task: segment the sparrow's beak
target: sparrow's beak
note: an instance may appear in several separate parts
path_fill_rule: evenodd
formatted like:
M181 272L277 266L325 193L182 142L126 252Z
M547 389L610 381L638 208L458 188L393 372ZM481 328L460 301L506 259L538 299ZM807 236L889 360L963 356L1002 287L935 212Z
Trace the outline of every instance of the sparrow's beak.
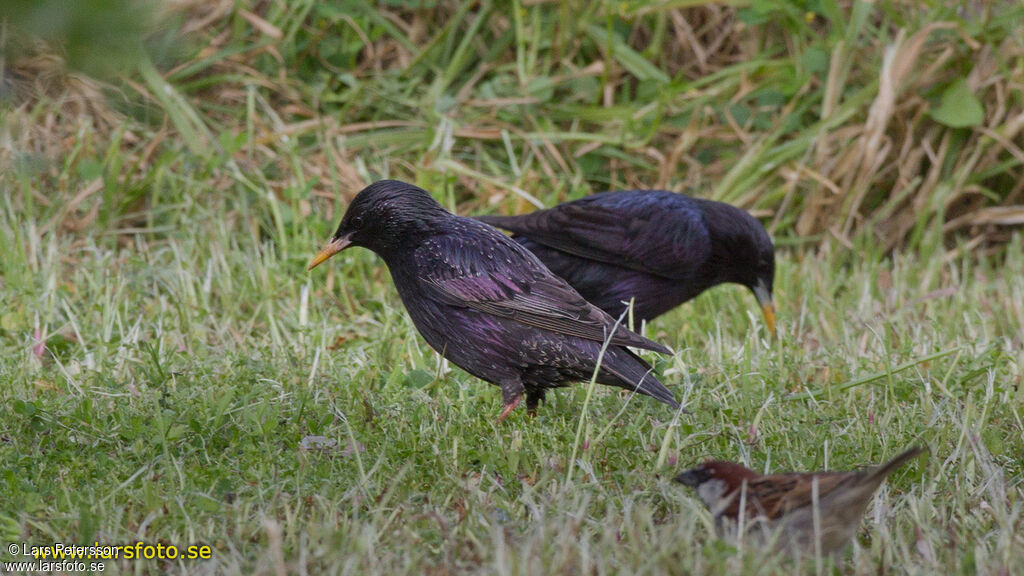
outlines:
M695 488L701 483L697 473L693 470L689 470L679 474L674 480L688 487Z
M775 307L771 293L763 280L758 280L758 283L754 286L753 291L764 316L766 325L772 338L776 338L776 316Z
M341 237L333 238L313 259L307 267L307 271L311 270L339 252L345 249L352 243L348 236Z

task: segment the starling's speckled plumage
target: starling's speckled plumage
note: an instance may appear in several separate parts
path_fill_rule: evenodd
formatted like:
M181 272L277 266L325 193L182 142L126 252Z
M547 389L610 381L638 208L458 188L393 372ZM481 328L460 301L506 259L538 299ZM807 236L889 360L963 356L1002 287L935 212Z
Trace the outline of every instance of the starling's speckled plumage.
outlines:
M350 245L367 247L385 260L402 301L420 333L435 350L469 373L501 387L505 406L503 419L526 393L528 407L534 410L548 389L591 378L603 342L616 323L609 315L586 301L565 281L551 273L531 252L487 224L450 214L425 191L408 183L386 180L371 184L355 197L331 241L310 264L310 269ZM640 392L678 409L670 392L650 373L650 366L625 347L629 346L666 353L670 350L620 326L603 356L597 382Z
M774 272L774 247L764 227L748 213L731 205L660 190L626 190L601 193L521 216L479 216L479 220L512 232L515 239L539 257L551 271L565 279L586 299L616 317L624 311L628 301L634 299L634 317L637 321L652 319L693 298L708 288L726 282L739 283L751 289L761 305L770 331L774 333L775 319L772 295Z

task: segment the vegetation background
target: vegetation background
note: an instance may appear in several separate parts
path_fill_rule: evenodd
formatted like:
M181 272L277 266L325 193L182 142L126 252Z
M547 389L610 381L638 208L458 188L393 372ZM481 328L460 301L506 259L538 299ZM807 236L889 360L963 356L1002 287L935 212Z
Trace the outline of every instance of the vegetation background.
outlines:
M857 543L834 568L820 561L803 568L820 572L1010 574L1024 572L1024 381L1024 245L1024 7L1018 1L638 0L625 2L213 0L6 0L0 11L0 542L211 544L212 561L110 561L107 573L430 574L792 573L787 561L716 541L704 508L670 478L679 469L710 455L742 461L760 470L853 468L882 460L915 441L930 445L931 455L894 476L869 511ZM533 420L522 414L496 426L498 391L445 364L418 339L379 260L357 250L308 276L303 269L358 189L382 176L414 181L459 213L522 212L609 188L662 187L737 204L760 216L779 245L780 339L767 341L750 297L739 287L719 288L646 327L647 334L676 348L673 358L651 359L694 415L675 417L658 405L580 386L560 393Z

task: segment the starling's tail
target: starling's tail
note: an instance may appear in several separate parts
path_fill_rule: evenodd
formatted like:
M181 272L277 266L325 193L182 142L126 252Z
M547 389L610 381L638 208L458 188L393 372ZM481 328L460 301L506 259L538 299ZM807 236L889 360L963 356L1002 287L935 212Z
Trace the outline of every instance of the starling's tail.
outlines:
M677 410L681 407L672 394L654 375L649 364L632 352L625 348L617 346L610 346L606 351L599 375L599 382L616 386L652 397Z

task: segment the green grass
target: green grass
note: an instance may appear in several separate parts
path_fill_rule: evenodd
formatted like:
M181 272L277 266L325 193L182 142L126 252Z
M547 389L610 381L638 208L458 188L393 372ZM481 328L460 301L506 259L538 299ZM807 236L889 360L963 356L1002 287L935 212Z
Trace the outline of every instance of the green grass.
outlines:
M159 566L159 570L231 573L271 572L279 559L289 572L328 573L636 573L750 571L787 573L785 562L714 542L709 517L691 494L669 481L674 472L707 456L734 459L767 470L852 468L883 460L911 443L926 443L932 454L896 474L876 499L845 570L873 572L878 565L913 573L1015 572L1024 567L1021 484L1024 470L1021 283L1024 259L1017 248L1000 261L866 261L845 253L818 257L783 251L779 263L780 340L766 342L752 297L739 287L721 287L654 323L646 332L676 347L675 356L656 359L665 380L694 414L676 419L663 405L618 394L600 386L588 407L578 461L570 463L586 387L556 393L535 419L518 410L503 426L492 422L501 407L498 390L456 369L448 372L414 332L382 265L366 251L352 251L309 275L302 269L327 223L311 219L309 232L292 238L293 251L226 225L219 215L183 212L176 231L157 241L138 236L126 247L105 247L100 238L67 244L29 241L30 224L7 210L0 227L18 257L4 260L0 408L3 540L123 543L140 539L175 544L208 543L216 550L211 563L183 562ZM35 326L47 340L47 353L33 354ZM158 569L154 564L115 563L121 572ZM844 384L873 374L880 377L853 387ZM810 390L815 399L793 399Z
M28 98L0 112L0 543L210 544L212 561L110 561L105 573L330 574L791 574L787 560L715 540L708 512L671 476L708 456L737 460L760 470L848 469L879 462L916 442L932 452L894 475L879 492L840 573L1009 574L1024 572L1024 242L998 207L1021 204L1021 7L1017 2L995 2L978 12L955 3L780 2L760 0L729 7L703 3L520 3L394 2L370 11L360 3L242 1L107 85L72 75L48 59L0 61ZM764 216L780 247L776 286L781 338L768 341L752 296L740 286L720 287L647 326L645 333L677 350L671 358L645 354L692 415L676 417L662 405L597 386L588 403L585 384L552 394L535 419L520 410L499 426L500 391L445 364L417 336L380 261L367 251L349 251L309 274L304 266L334 228L349 198L367 182L387 175L417 182L459 214L521 211L608 188L658 186L731 201ZM184 28L209 16L197 3L190 12L158 19ZM895 84L882 73L886 46L897 46L893 56L905 73ZM982 121L956 112L983 105ZM895 88L891 109L880 95L884 87ZM942 20L958 28L927 28Z

